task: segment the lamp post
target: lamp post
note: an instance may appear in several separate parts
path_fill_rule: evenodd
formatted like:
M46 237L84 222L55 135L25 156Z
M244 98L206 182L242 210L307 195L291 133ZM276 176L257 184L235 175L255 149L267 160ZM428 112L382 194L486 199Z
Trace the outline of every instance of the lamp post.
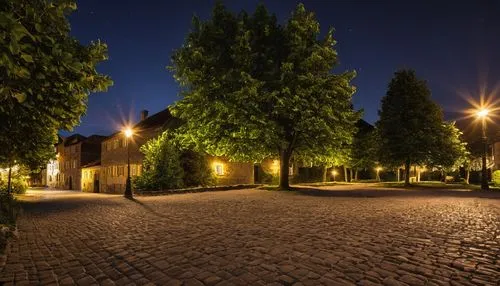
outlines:
M488 175L486 163L486 159L488 147L487 145L486 126L486 122L489 111L488 109L481 109L477 111L477 117L481 120L482 128L482 141L483 145L482 156L482 166L481 185L481 189L484 190L489 190L488 179Z
M131 128L127 128L123 131L126 138L127 150L127 172L126 187L124 195L125 197L130 199L133 198L132 190L131 186L130 167L130 139L133 135L133 131Z

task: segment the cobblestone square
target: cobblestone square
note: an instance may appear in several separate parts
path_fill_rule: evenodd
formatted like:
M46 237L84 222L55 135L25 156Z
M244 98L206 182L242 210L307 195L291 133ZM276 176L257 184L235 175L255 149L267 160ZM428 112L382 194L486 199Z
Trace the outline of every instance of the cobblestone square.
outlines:
M300 192L276 192L254 189L152 197L138 197L134 202L120 196L56 191L30 191L22 200L24 211L18 221L18 234L10 243L0 261L0 284L33 285L308 285L500 285L500 194L431 190L396 190L349 186L339 186Z

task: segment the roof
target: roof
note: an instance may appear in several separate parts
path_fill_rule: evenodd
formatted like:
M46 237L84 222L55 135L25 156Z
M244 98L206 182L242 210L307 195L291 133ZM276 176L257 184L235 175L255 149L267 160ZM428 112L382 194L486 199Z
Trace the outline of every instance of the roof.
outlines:
M138 131L150 129L168 129L175 128L179 126L181 122L181 120L177 118L172 116L168 108L163 110L150 116L134 125L133 129ZM105 138L108 139L112 138L121 133L121 131L118 131Z
M84 141L91 143L99 143L104 140L107 136L97 135L94 135L96 134L90 136Z
M100 166L101 165L101 161L99 160L95 161L94 161L87 164L83 166L80 167L82 168L87 168L96 166Z
M64 140L64 146L67 146L79 143L80 142L85 140L86 138L86 137L80 134L76 133L68 137Z
M153 128L162 127L173 118L168 108L167 108L155 114L154 114L139 122L132 128L136 129L148 129Z

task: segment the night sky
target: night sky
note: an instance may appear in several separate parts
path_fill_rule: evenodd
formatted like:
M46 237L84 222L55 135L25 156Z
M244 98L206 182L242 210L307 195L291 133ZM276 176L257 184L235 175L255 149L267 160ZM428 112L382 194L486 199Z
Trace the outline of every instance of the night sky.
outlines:
M500 80L500 1L303 1L307 9L315 12L324 33L330 25L334 27L340 63L337 72L354 69L359 73L354 82L358 90L353 98L356 109L365 109L364 119L373 124L376 120L381 97L385 95L387 85L396 70L402 68L414 68L418 76L427 80L433 97L443 108L449 120L459 117L454 113L468 107L468 103L458 94L469 93L479 99L480 86L486 85L490 93ZM82 119L81 125L73 130L84 135L96 134L107 135L119 128L119 123L130 116L137 122L140 110L147 109L152 114L161 110L178 99L179 88L171 73L166 70L172 51L181 46L190 28L191 18L195 14L204 19L209 17L214 1L191 0L173 1L156 1L150 0L126 1L79 0L77 11L71 15L72 34L84 44L100 39L109 45L109 60L98 67L100 72L110 75L114 81L114 86L105 93L91 94L87 114ZM299 1L263 1L271 12L276 13L281 24L287 19ZM243 9L252 13L259 1L225 1L226 6L236 12Z

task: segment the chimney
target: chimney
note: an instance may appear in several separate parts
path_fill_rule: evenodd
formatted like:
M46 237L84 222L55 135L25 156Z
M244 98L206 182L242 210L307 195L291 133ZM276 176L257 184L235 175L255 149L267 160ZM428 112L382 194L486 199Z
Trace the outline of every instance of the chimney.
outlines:
M141 114L141 121L145 120L148 116L148 110L142 110L140 114Z

